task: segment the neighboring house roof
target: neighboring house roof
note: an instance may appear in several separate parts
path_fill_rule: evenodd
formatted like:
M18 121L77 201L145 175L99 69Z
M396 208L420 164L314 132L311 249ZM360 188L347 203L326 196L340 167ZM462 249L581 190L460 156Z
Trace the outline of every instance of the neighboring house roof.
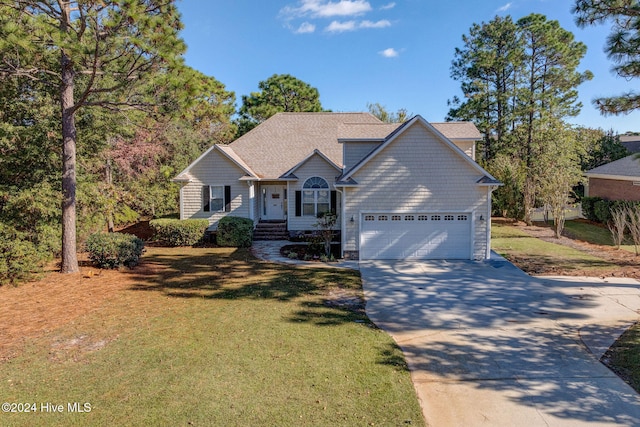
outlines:
M634 153L640 152L640 136L636 135L620 135L619 138L621 143L629 152Z
M597 178L619 180L636 180L640 181L640 157L639 159L635 153L626 157L592 169L586 172L585 175L590 178Z
M284 179L295 179L293 172L313 155L318 154L339 170L343 167L343 141L378 141L382 143L391 139L416 118L403 123L384 123L370 113L278 113L228 145L214 145L173 179L177 181L189 181L191 168L214 149L220 152L246 173L245 179L275 180ZM428 123L440 137L453 147L458 149L446 138L464 140L479 140L483 137L471 122ZM416 116L426 123L420 116ZM469 158L470 162L477 165Z

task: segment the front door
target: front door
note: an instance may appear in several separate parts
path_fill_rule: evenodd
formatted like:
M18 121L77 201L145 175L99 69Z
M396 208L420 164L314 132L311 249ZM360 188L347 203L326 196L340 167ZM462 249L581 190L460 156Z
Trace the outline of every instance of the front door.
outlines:
M282 186L269 185L267 186L263 186L263 219L270 220L285 220L285 188Z

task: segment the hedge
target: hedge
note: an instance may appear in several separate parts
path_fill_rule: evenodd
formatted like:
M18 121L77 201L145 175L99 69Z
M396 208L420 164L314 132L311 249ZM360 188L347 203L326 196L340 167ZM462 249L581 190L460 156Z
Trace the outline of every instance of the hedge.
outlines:
M636 206L640 206L640 202L635 201L617 200L611 201L603 199L599 197L584 197L581 199L582 211L584 217L592 221L606 224L612 219L611 211L618 208L628 206L632 207Z
M207 219L188 219L184 220L174 219L156 219L148 223L154 232L154 238L161 241L170 246L191 246L196 244L202 240L209 223Z
M252 220L247 218L226 216L219 220L216 237L218 246L237 247L249 247L252 245L253 231L254 224Z
M134 235L123 233L96 233L89 236L86 243L86 247L91 261L101 268L118 268L123 266L130 267L136 266L144 250L144 242Z

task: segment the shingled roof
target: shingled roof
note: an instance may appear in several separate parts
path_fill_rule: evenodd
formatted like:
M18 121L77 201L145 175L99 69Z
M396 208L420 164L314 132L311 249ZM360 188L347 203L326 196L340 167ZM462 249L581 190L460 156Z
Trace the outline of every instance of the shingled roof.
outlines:
M277 179L306 159L316 150L339 167L343 167L343 147L341 143L348 140L383 141L403 125L396 123L384 123L370 113L342 113L322 112L320 113L278 113L228 145L219 147L231 159L248 172L247 178L270 179ZM431 123L437 130L449 139L460 139L479 140L482 136L471 122L452 122L450 123ZM175 179L182 180L189 178L190 166Z
M623 158L592 169L585 173L586 177L599 178L603 178L625 180L640 180L640 159L638 159L636 153Z

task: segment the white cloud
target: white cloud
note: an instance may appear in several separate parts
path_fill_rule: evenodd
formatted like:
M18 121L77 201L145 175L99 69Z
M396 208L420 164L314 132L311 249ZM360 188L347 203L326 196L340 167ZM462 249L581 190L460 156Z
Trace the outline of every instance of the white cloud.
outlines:
M377 52L384 57L389 58L399 57L399 53L396 49L392 48L387 48L387 49Z
M388 10L393 8L397 5L396 4L395 2L390 2L392 3L389 3L380 7L380 10Z
M325 31L337 33L341 32L352 31L356 29L356 21L349 21L343 22L333 21L326 27Z
M358 22L352 20L348 21L341 22L337 21L332 21L325 29L326 32L337 33L359 30L360 29L377 29L386 27L391 26L391 22L387 20L382 20L374 22L366 20Z
M342 0L335 2L323 0L300 0L297 6L287 6L281 10L281 14L289 18L304 16L320 17L349 16L357 16L372 10L370 3L365 0Z
M300 34L312 33L315 32L316 27L315 25L308 22L304 22L299 26L297 30L295 30L295 33Z
M383 28L391 26L391 22L387 20L380 20L376 22L365 20L366 21L361 21L358 26L358 28Z
M512 7L513 3L511 2L509 2L497 9L497 12L504 12L508 10Z

